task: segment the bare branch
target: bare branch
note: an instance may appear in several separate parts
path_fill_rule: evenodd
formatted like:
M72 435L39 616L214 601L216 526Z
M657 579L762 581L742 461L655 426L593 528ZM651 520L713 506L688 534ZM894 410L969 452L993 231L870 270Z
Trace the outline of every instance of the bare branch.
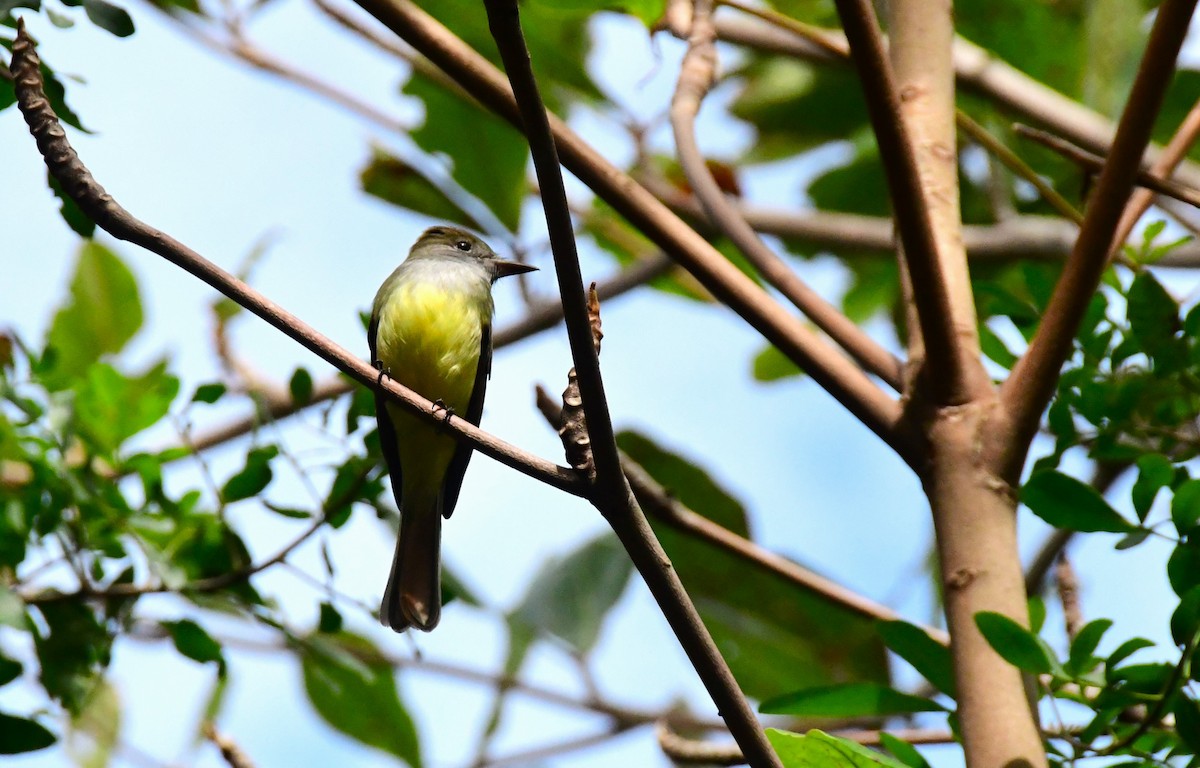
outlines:
M950 241L940 242L928 201L933 192L926 189L910 133L902 111L900 96L885 54L882 37L870 0L835 0L861 82L884 169L908 271L925 354L923 387L933 405L961 404L990 386L977 354L972 353L977 344L969 290L959 291L966 274L955 262L955 255L942 252ZM942 162L956 162L952 144L948 156L937 158ZM946 213L938 213L938 226L948 226ZM937 148L936 140L931 152L944 155L946 147Z
M695 123L702 101L714 81L716 64L715 32L709 15L697 13L693 20L688 52L683 61L670 113L679 159L691 187L710 218L734 243L763 277L871 373L877 375L897 391L902 389L903 367L900 362L812 289L766 246L717 184L700 151L696 140Z
M598 361L600 335L598 299L590 304L584 294L571 217L563 183L555 141L533 72L524 39L516 0L485 0L490 30L504 62L529 143L546 216L566 322L596 476L590 500L603 515L625 547L733 735L755 768L783 768L752 710L633 497L622 470Z
M1128 199L1155 120L1159 111L1196 4L1195 0L1168 0L1159 7L1139 71L1123 113L1112 149L1087 207L1077 244L1053 293L1042 320L1026 353L1020 358L1001 390L1001 399L1009 412L1011 433L1000 458L1002 477L1017 477L1043 411L1054 392L1061 366L1072 349L1074 335L1106 267L1116 227Z
M1092 173L1100 173L1106 165L1106 159L1081 148L1048 132L1018 124L1013 127L1017 133L1054 151ZM1170 197L1200 208L1200 191L1172 181L1153 171L1146 171L1139 168L1134 174L1134 184ZM1186 150L1185 144L1183 152L1177 153L1181 156ZM1166 155L1167 160L1171 159L1171 155Z
M712 293L741 316L790 359L795 362L910 464L919 464L919 440L903 423L900 406L885 394L850 361L830 348L812 331L783 308L640 185L605 160L556 117L549 121L563 163L569 170L694 276ZM491 64L409 0L355 0L367 11L415 47L489 108L515 125L521 126L512 94L503 76Z
M151 227L126 211L98 184L71 147L44 93L37 54L22 22L18 20L18 36L13 45L13 70L19 105L49 169L66 192L95 223L114 237L144 247L191 273L363 385L382 391L394 400L434 424L443 423L448 431L471 443L480 452L530 476L575 495L587 492L578 474L533 455L492 436L457 416L446 417L444 410L392 380L384 381L373 367L354 356L258 292L165 233Z

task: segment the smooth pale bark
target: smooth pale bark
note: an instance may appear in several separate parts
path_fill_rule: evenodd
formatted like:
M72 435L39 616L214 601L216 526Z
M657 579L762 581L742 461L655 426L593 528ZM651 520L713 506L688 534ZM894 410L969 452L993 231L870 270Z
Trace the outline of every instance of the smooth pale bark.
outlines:
M941 409L928 426L931 457L924 483L934 517L943 593L958 692L958 708L968 768L1039 768L1047 765L1045 753L1020 672L1004 660L991 648L975 625L975 615L982 611L1000 612L1028 627L1028 616L1023 576L1017 550L1015 488L995 471L989 436L1002 434L1003 412L994 398L964 406Z

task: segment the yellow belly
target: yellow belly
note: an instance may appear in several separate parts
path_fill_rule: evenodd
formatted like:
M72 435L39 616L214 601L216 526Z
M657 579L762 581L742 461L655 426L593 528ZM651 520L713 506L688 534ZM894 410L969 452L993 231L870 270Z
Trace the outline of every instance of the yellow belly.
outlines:
M490 319L483 316L486 309L466 295L447 291L438 286L419 283L397 288L380 310L376 338L376 354L388 375L430 400L440 401L461 417L467 412L479 364L484 323ZM398 451L404 479L404 496L425 495L438 490L458 444L451 436L393 404L389 404L388 409L396 429Z

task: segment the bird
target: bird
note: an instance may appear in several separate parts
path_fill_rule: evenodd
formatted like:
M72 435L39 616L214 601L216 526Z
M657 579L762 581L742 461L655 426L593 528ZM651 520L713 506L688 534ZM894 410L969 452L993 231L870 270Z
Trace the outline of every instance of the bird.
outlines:
M371 361L383 376L393 378L447 411L479 425L492 358L491 326L494 310L492 287L498 279L535 270L531 265L500 258L482 239L467 231L447 224L426 229L411 248L406 259L385 279L374 299L368 330ZM379 614L380 623L399 633L411 627L428 632L438 624L441 610L440 579L441 521L453 513L473 448L440 427L390 401L376 388L375 401L379 440L400 514L400 531Z

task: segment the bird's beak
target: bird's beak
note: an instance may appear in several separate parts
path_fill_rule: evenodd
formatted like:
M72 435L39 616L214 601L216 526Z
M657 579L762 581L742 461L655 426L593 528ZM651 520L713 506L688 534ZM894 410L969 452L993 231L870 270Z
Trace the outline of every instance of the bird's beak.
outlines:
M537 267L526 264L516 261L500 259L495 259L491 262L497 279L539 270Z

